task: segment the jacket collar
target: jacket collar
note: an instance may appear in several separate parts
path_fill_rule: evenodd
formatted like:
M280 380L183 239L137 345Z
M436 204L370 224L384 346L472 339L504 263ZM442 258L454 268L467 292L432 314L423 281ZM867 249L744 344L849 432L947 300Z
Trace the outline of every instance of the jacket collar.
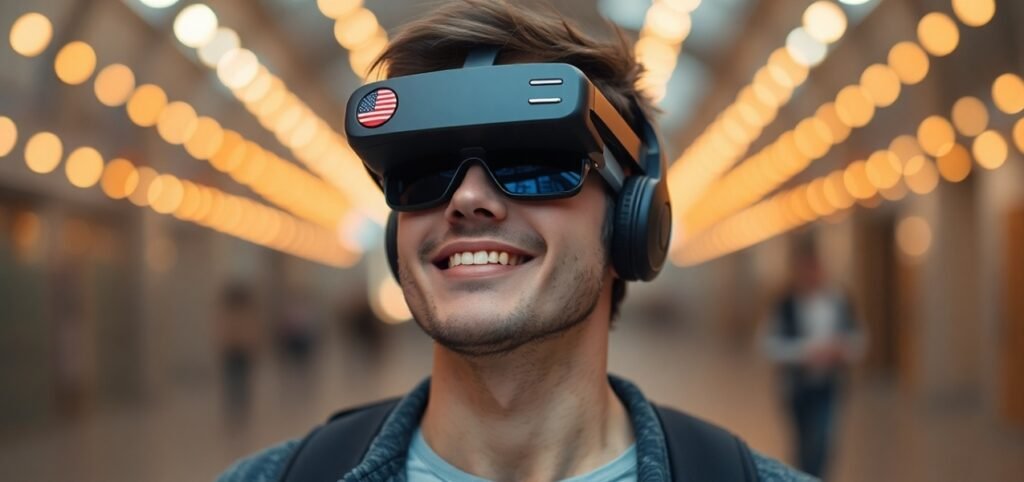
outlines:
M429 392L430 379L426 378L397 404L370 445L362 461L338 482L382 482L387 481L404 482L407 451L414 433L419 424L426 406ZM660 421L653 407L635 385L621 378L609 375L609 381L612 389L624 404L632 422L637 450L637 480L641 482L666 482L671 480L665 437Z

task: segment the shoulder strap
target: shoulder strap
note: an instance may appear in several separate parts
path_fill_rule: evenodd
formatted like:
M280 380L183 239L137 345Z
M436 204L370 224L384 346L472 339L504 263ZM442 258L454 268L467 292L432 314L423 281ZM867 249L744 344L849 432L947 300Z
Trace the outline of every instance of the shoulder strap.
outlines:
M360 463L372 441L399 400L396 398L339 412L307 435L293 453L278 480L282 482L336 482Z
M692 482L723 482L746 481L754 482L758 480L757 473L749 447L737 437L723 429L689 415L665 407L655 406L664 430L671 472L673 481Z

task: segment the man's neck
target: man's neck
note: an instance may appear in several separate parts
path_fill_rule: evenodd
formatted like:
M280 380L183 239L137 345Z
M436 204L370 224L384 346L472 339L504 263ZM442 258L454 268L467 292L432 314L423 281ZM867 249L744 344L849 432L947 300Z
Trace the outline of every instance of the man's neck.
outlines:
M608 384L607 369L608 319L592 319L593 315L562 335L527 345L503 355L469 358L436 345L429 400L422 422L423 434L431 448L451 464L469 473L492 480L558 480L594 470L617 457L634 441L628 414Z

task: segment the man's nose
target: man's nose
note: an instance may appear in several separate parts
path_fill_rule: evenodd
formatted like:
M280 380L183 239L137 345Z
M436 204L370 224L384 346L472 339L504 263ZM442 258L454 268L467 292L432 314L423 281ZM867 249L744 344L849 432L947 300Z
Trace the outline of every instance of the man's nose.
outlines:
M507 215L507 200L494 184L489 176L481 165L471 165L453 194L445 211L445 216L449 222L482 221L499 221L505 219Z

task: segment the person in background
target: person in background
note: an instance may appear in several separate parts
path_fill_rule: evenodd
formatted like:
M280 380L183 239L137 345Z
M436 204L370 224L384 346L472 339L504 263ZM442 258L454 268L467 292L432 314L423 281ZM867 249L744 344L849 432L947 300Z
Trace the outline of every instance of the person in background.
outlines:
M848 367L862 358L865 348L865 340L847 294L828 283L826 274L811 243L803 241L793 255L793 271L790 286L775 304L762 336L762 348L770 359L781 366L782 392L793 424L798 467L807 473L820 477L824 474L834 430L837 401Z

